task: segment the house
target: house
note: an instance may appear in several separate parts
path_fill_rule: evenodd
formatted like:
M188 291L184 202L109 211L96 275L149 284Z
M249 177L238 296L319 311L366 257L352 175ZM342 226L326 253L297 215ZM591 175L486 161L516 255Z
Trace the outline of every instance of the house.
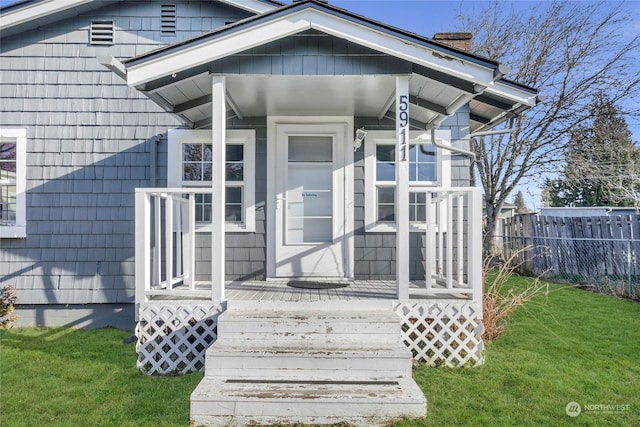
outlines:
M148 373L189 372L207 367L204 381L192 396L192 421L212 425L249 422L366 422L393 417L425 415L425 400L411 379L411 358L459 366L482 363L481 244L482 214L480 190L469 186L469 137L484 134L536 104L537 91L507 79L502 65L453 46L469 42L469 35L443 34L433 40L386 25L318 0L295 1L286 5L267 0L147 1L28 0L0 9L1 51L2 225L0 229L0 281L18 287L19 302L38 324L101 325L135 317L139 368ZM265 398L286 395L295 401Z

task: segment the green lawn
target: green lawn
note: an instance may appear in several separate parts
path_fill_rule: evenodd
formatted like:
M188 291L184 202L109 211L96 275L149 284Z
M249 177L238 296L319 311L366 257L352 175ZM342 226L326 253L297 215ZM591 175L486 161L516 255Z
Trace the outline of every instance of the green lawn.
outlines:
M396 426L420 426L583 425L604 426L640 425L640 304L559 286L552 285L549 295L538 297L511 316L505 337L487 346L485 367L457 369L415 367L415 377L427 396L429 409L426 420L402 421ZM1 426L137 426L188 425L189 394L201 378L201 374L164 378L150 378L139 374L135 367L135 346L121 343L129 333L111 329L84 331L65 329L26 328L0 332L0 422ZM571 400L581 404L584 412L574 419L566 415L565 407ZM610 413L589 405L623 405L620 412Z

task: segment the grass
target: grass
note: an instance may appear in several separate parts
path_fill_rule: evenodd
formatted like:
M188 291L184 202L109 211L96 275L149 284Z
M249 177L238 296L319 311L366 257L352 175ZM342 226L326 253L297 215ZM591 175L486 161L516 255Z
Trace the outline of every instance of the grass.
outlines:
M550 425L611 426L640 425L640 304L552 284L550 294L537 297L512 315L505 336L487 346L485 366L480 368L452 369L415 366L414 375L427 396L429 411L426 420L403 420L395 426L533 426ZM111 329L84 331L67 329L25 328L0 332L0 423L3 427L43 425L52 426L151 426L188 425L189 395L201 378L200 373L182 377L152 378L139 374L135 367L135 346L121 343L129 333ZM586 411L589 405L615 405L630 405L622 412ZM584 412L574 419L566 415L565 407L571 400L581 404ZM524 279L514 278L511 285L521 286Z

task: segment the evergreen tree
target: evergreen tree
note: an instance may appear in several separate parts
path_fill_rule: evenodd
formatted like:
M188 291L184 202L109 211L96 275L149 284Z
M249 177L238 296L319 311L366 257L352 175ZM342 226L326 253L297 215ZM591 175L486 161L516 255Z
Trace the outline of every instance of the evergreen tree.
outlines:
M522 191L518 191L514 200L514 204L516 205L516 213L521 214L525 214L530 212L526 205Z
M565 168L561 177L555 180L547 180L544 185L551 206L636 206L640 201L640 169L640 152L631 139L631 134L625 121L614 104L606 95L597 94L590 106L592 120L574 130L571 135L571 142L564 151Z

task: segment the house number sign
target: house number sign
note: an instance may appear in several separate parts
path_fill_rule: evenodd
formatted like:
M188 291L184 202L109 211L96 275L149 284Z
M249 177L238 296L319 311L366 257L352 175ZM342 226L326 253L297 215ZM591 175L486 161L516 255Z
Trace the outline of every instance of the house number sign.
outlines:
M408 99L408 95L399 95L399 113L398 117L399 119L400 157L399 161L403 162L407 161L408 144L407 133L409 118L408 108L409 106Z

